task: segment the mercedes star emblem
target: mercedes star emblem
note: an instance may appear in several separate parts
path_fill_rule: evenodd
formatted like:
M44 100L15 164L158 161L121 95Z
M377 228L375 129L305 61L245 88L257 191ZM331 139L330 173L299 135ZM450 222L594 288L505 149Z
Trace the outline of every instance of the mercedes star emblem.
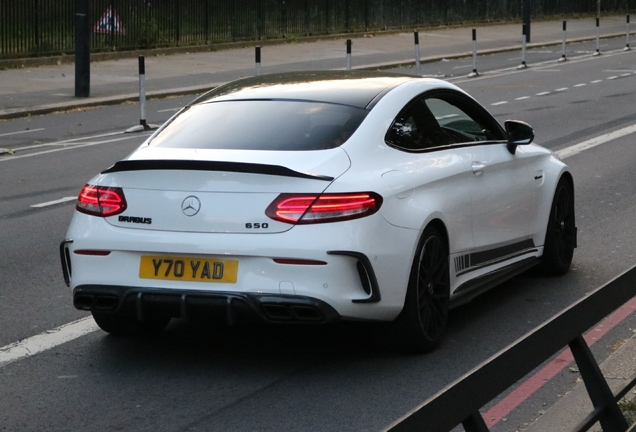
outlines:
M201 202L197 197L193 196L188 196L183 200L181 207L182 211L186 216L190 217L196 215L199 211L201 207Z

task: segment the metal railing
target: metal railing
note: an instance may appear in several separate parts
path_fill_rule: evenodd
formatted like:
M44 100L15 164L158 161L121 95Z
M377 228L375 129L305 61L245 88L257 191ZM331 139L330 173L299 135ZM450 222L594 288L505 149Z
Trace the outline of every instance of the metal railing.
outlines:
M397 28L405 28L473 22L520 20L523 2L530 1L533 18L596 13L597 0L567 1L563 0L301 0L83 0L88 2L92 37L92 51L122 50L246 40L252 40ZM72 53L74 48L75 0L0 0L0 58L22 57ZM626 12L627 0L602 0L602 13Z
M424 431L449 431L461 424L467 432L485 432L489 430L479 410L564 347L569 346L595 409L573 431L588 431L598 420L605 432L625 432L629 427L617 404L636 384L636 379L631 381L614 395L611 391L582 335L587 330L636 295L636 266L629 270L574 304L477 367L426 401L420 406L388 428L389 432Z

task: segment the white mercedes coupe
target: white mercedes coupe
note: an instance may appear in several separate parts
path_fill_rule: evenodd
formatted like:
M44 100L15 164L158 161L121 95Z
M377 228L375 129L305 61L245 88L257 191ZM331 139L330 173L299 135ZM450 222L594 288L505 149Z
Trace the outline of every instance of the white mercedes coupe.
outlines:
M576 245L573 176L553 152L533 143L534 129L521 121L506 121L504 129L483 107L461 89L444 81L370 72L306 72L253 77L230 82L203 95L177 113L134 152L90 180L79 194L75 213L60 251L65 280L72 290L74 307L91 312L99 327L112 334L135 334L162 331L172 318L229 322L320 324L344 320L391 322L392 337L408 352L427 352L437 346L443 334L450 308L534 266L551 275L568 272Z

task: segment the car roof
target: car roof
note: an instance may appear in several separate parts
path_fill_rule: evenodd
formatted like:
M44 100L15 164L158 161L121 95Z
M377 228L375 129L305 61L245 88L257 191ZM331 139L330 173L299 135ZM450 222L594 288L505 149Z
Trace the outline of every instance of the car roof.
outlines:
M249 100L295 100L312 101L348 105L366 109L395 87L413 79L415 77L397 74L362 71L317 71L315 72L304 72L282 73L240 79L218 87L196 99L192 104L226 101Z

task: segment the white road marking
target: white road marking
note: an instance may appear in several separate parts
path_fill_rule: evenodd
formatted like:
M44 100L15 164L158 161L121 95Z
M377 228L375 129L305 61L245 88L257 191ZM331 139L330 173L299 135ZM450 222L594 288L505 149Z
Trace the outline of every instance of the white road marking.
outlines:
M593 80L595 81L591 81L591 84L599 83L603 81L601 80Z
M548 70L547 67L553 67L556 60L550 60L545 62L533 63L533 68L520 70L516 67L506 68L492 71L477 77L456 77L447 79L449 82L458 83L473 82L486 79L498 78L503 76L507 76L520 73L526 73L530 71L549 71L556 72L562 70ZM591 61L595 61L596 57L589 56L589 52L580 52L585 54L584 55L569 58L568 65L569 66L582 62ZM615 51L608 51L603 54L605 58L616 56L631 54L634 51L624 51L622 49ZM600 82L603 80L599 80L596 82Z
M555 90L555 92L560 92L568 90L568 88L566 87L564 88L560 88Z
M605 79L609 80L613 80L619 77L615 76L612 76Z
M87 317L67 324L17 342L5 346L0 348L0 368L12 362L28 357L32 356L78 338L99 329L92 317Z
M36 129L33 129L15 132L0 134L0 137L15 135L27 133L30 133L45 130L45 128L40 128Z
M156 111L159 113L168 112L173 112L181 110L183 108L171 108L169 109L165 109Z
M125 132L114 132L110 133L97 135L85 137L81 137L75 138L59 141L48 143L44 143L27 146L14 149L14 151L19 151L32 149L37 148L53 146L63 145L80 141L84 141L89 140L106 137L118 135L123 135Z
M585 83L582 83L574 85L574 87L582 87L588 85Z
M449 115L439 116L441 117L436 117L435 116L436 120L441 120L445 119L452 118L459 116L459 114L450 114Z
M548 91L544 91L546 92L541 92L536 94L536 96L541 96L550 94L550 92Z
M636 124L616 131L602 135L555 152L561 159L564 159L578 154L584 151L608 142L636 132Z
M496 106L506 104L509 102L507 101L500 101L498 102L490 104L493 106Z
M514 99L518 101L520 100L523 100L531 98L531 96L524 96L520 97Z
M622 77L632 76L631 75L633 74L629 73L625 73L620 75Z
M57 204L75 200L78 198L76 197L63 197L63 198L56 200L46 202L38 204L31 205L30 207L35 208L40 208L49 206Z
M126 136L109 140L100 141L96 142L85 143L74 145L70 147L66 147L42 151L34 153L23 155L6 157L0 158L0 163L3 162L21 159L46 154L69 150L86 147L104 144L113 142L122 141L138 137L144 135L129 135L131 136Z

